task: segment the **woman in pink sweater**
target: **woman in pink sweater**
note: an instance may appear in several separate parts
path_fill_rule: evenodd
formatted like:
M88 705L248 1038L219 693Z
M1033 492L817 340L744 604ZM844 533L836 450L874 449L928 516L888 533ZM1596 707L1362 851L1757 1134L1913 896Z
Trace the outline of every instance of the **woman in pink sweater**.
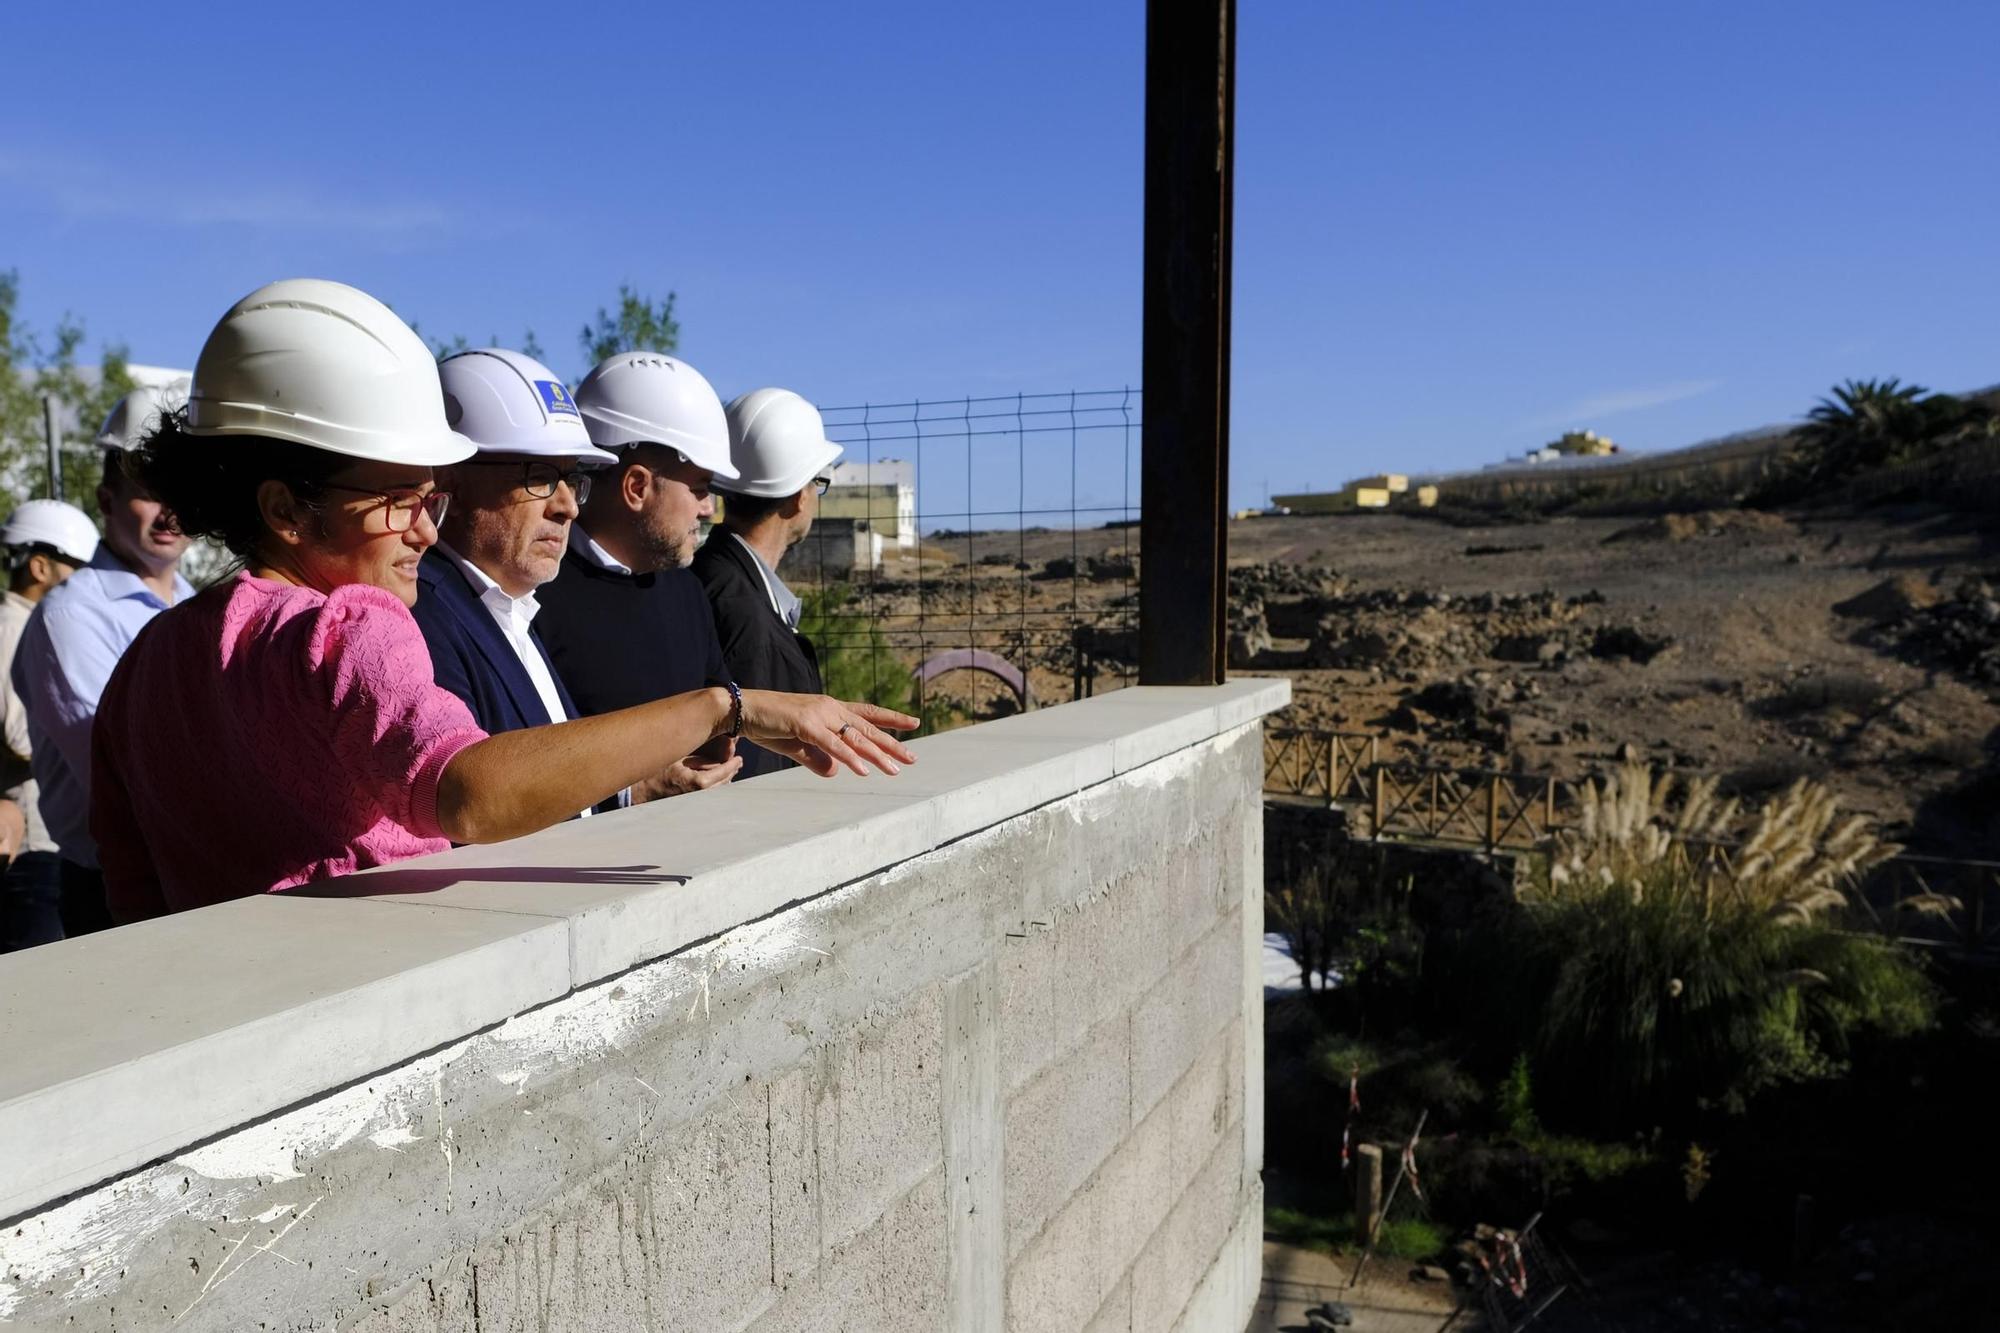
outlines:
M349 286L295 279L260 289L231 309L203 347L185 416L168 416L140 452L141 473L190 535L218 537L243 563L237 574L154 619L129 649L104 691L94 735L92 813L113 919L124 922L318 880L467 843L499 841L549 826L661 771L717 736L738 736L794 756L826 777L842 767L891 773L914 756L887 732L917 725L902 713L827 698L716 687L613 713L488 737L457 698L434 684L426 644L409 610L417 595L417 567L448 504L430 469L469 456L472 445L448 429L432 354L388 308Z

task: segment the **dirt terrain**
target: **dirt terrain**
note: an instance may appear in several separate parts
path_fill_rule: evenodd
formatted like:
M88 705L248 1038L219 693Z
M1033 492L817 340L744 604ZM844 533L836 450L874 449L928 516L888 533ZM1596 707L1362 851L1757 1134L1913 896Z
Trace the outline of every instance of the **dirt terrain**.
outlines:
M1579 777L1630 754L1688 773L1714 773L1746 795L1781 787L1800 775L1820 777L1915 848L1961 855L1995 851L2000 713L2000 533L1974 515L1910 508L1778 515L1735 510L1654 518L1561 518L1534 524L1473 528L1390 514L1259 518L1231 524L1231 671L1292 676L1297 700L1279 724L1381 733L1395 758ZM1100 691L1128 681L1136 651L1137 528L930 537L922 555L888 565L863 601L905 657L974 644L1026 665L1039 700L1068 699L1078 657L1071 617L1091 622L1083 640ZM984 713L1007 709L994 683L955 684Z

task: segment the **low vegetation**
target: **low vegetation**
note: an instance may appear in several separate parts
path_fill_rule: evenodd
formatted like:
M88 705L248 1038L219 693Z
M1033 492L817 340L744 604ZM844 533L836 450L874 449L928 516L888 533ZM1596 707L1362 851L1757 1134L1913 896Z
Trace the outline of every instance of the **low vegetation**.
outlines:
M1283 1243L1327 1253L1350 1253L1360 1250L1364 1240L1352 1211L1321 1213L1293 1207L1271 1206L1265 1210L1264 1224L1266 1237ZM1378 1228L1372 1252L1378 1256L1401 1261L1422 1261L1434 1258L1445 1250L1446 1231L1435 1222L1415 1217L1385 1219Z

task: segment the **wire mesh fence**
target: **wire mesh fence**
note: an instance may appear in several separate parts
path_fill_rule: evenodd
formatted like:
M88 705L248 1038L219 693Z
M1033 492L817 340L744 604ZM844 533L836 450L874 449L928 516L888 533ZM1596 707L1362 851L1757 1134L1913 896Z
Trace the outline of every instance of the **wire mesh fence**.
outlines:
M811 535L788 555L782 573L807 602L802 629L816 645L830 690L924 711L931 722L988 717L1128 684L1136 673L1140 391L1116 388L822 408L830 437L845 447Z

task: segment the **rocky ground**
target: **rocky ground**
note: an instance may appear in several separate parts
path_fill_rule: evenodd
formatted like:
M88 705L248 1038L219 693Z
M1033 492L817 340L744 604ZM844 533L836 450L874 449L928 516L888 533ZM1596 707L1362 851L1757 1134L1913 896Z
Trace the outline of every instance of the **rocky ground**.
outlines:
M1471 528L1397 515L1262 518L1231 524L1231 670L1292 676L1296 702L1281 724L1380 733L1398 758L1574 776L1605 769L1627 754L1690 773L1715 773L1745 795L1774 790L1801 776L1819 777L1914 846L1961 853L1994 849L2000 717L2000 531L1972 516L1927 507L1778 515L1741 511ZM1081 645L1103 690L1128 681L1136 653L1137 529L961 535L887 567L867 603L908 651L976 643L1026 665L1040 700L1068 699ZM960 687L982 712L1005 711L991 683ZM1073 617L1090 622L1080 646L1068 627Z

